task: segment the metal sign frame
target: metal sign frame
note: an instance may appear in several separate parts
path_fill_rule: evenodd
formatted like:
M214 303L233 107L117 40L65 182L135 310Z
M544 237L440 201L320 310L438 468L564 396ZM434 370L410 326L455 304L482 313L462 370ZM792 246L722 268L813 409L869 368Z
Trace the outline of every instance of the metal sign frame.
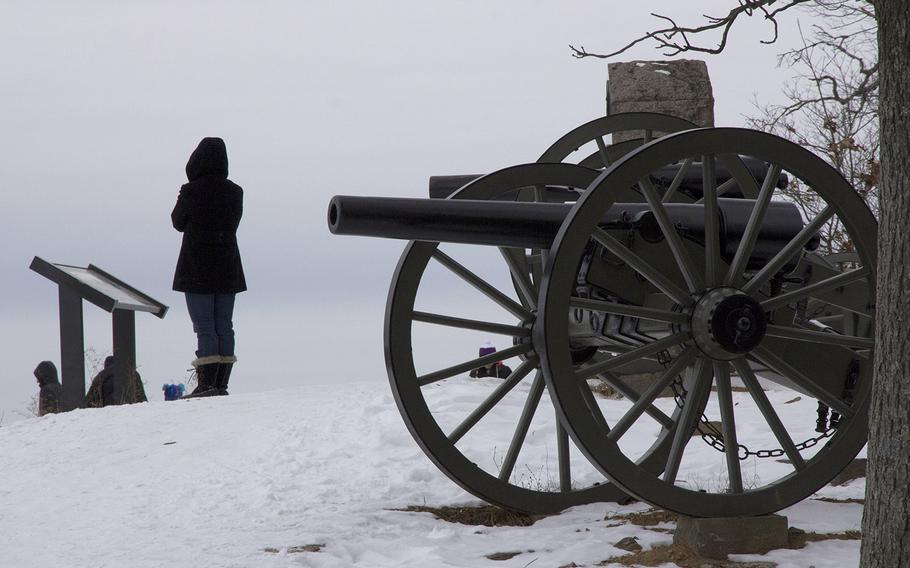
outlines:
M83 267L49 262L37 256L30 263L30 269L58 285L60 325L61 365L61 377L64 410L85 407L84 339L82 301L85 300L112 314L114 369L113 402L118 405L124 401L128 379L136 369L135 311L148 312L163 319L168 310L167 306L94 265Z

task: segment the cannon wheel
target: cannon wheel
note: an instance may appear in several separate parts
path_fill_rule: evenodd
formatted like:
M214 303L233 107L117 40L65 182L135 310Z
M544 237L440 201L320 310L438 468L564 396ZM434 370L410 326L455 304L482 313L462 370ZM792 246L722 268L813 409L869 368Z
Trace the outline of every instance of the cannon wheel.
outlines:
M412 435L424 451L445 474L467 491L486 501L509 509L533 513L557 512L576 505L594 502L626 500L627 495L605 480L592 468L590 472L598 481L580 487L569 466L569 437L551 411L555 425L551 433L542 433L544 439L555 441L558 467L558 485L547 487L528 487L512 481L516 460L524 445L534 415L542 416L549 403L541 402L545 387L537 355L533 351L530 338L535 319L538 291L522 264L523 249L500 249L516 284L520 301L516 301L441 251L438 243L413 241L407 245L394 274L387 303L384 334L386 360L391 386L400 411ZM441 426L427 399L428 391L449 386L456 389L467 371L487 363L490 357L474 359L436 371L419 375L415 367L412 336L415 322L511 336L514 345L495 356L508 358L520 355L522 362L476 408L460 417L461 424ZM449 272L472 285L480 295L492 298L515 323L509 325L416 311L415 303L424 273L431 261L442 264ZM597 175L597 171L570 164L526 164L492 173L466 185L450 198L459 199L490 199L516 188L546 186L587 187ZM498 472L480 466L458 448L459 440L483 419L505 396L523 382L530 385L518 423L504 432L497 432L507 447ZM663 438L654 447L655 465L664 461L657 450L669 451L669 438Z
M586 152L575 163L589 168L598 169L606 168L626 153L664 134L697 128L698 126L687 120L660 113L630 112L612 114L592 120L573 129L561 137L545 150L537 161L541 163L569 162L578 159L572 155L591 142L596 144L598 150L591 153ZM619 132L642 131L644 137L613 144L607 144L605 137Z
M850 309L868 323L873 317L877 224L865 203L836 171L805 148L771 135L742 128L699 129L670 135L626 155L600 175L575 205L555 240L541 289L541 314L533 339L554 404L578 448L614 483L636 497L657 506L691 516L746 516L766 514L800 501L825 485L854 458L866 442L874 327L866 324L862 333L839 330L822 334L797 317L800 303L840 302L829 298L859 289L861 298ZM648 181L648 172L696 155L708 164L732 153L759 158L772 164L736 252L729 264L721 257L713 183L705 183L706 243L698 248L679 236ZM604 418L588 411L586 376L610 373L628 362L662 355L669 368L684 363L692 386L679 403L683 411L663 473L644 470L624 453L619 441L643 414L639 403L608 425L612 429L604 436ZM572 362L566 314L579 305L607 313L630 314L666 322L666 337L579 370ZM597 303L573 297L579 260L592 239L624 262L666 296L668 310L647 309L605 301ZM774 190L772 179L782 170L805 183L825 207L805 221L806 227L761 268L745 269ZM654 266L595 225L622 189L638 184L646 195L655 218L661 224L669 264ZM859 260L858 266L843 272L830 272L823 279L777 278L778 269L799 254L818 230L834 220L841 222ZM775 408L752 369L769 369L811 405L817 400L841 415L838 427L805 442L794 442L816 416L793 416L781 399ZM722 433L716 467L707 474L720 477L716 487L699 486L694 473L680 467L689 450L695 454L712 448L687 446L702 414L700 397L710 394L709 410L719 411ZM740 444L760 430L777 449L770 454L787 459L761 462ZM729 349L729 325L713 313L737 313L733 325L750 330L749 341L739 343L735 353ZM758 409L766 424L737 424L735 406L741 404ZM674 379L670 369L641 398L646 403ZM750 471L740 465L745 458L774 475L743 479ZM737 372L748 394L731 393L731 369Z

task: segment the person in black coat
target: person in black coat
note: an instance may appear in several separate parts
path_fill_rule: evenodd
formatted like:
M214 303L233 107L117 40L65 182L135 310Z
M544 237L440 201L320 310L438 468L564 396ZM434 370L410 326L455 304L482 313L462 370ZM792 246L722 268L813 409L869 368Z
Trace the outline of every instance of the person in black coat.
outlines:
M50 361L41 361L33 372L39 385L38 408L38 414L41 416L51 413L57 413L63 411L62 398L62 386L59 381L56 366Z
M512 373L512 369L504 364L501 360L472 370L470 371L469 376L473 378L480 377L487 377L506 378ZM483 357L495 353L496 349L491 343L487 342L479 349L478 357Z
M100 408L106 406L120 404L131 404L147 401L143 383L138 372L134 370L130 373L125 384L122 389L120 400L115 400L114 393L114 383L117 378L115 374L115 360L113 356L107 356L104 361L103 367L94 377L86 394L86 406L93 408Z
M492 364L474 369L470 371L469 376L473 378L493 377L496 378L507 378L512 373L512 369L501 362L497 362Z
M242 215L243 189L228 179L228 160L224 141L220 138L204 138L193 152L186 166L188 182L182 186L171 216L174 228L184 234L173 281L173 290L185 293L188 309L198 341L196 357L192 364L196 370L198 385L188 397L225 395L232 366L236 362L234 333L232 321L235 295L247 289L236 234Z

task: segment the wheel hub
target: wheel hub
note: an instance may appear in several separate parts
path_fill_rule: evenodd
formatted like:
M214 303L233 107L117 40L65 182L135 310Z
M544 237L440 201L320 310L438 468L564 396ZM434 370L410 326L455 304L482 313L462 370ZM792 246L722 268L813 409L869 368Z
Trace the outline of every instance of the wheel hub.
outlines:
M712 358L720 360L732 360L750 351L759 345L768 327L764 311L756 300L734 288L718 288L708 292L697 302L692 314L692 332L694 341L701 351Z

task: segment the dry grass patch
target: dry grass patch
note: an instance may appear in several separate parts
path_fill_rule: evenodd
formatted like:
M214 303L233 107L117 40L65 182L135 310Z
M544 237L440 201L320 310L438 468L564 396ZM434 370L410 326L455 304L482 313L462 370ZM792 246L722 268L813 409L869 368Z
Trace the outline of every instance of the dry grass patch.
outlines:
M799 549L803 548L810 542L816 542L826 540L861 540L861 535L860 531L847 531L843 533L822 533L806 532L799 529L795 529L791 528L789 535L789 549Z
M775 568L777 564L770 561L757 561L741 562L730 560L709 559L701 557L683 545L671 544L673 545L656 546L650 549L609 558L600 562L599 566L617 565L654 567L669 563L675 564L680 568ZM847 531L843 533L820 533L806 532L796 528L790 528L787 549L802 549L810 542L829 540L858 540L862 537L859 531ZM621 518L643 527L653 526L662 522L675 522L677 515L663 511L650 510L645 512L609 517L610 520Z
M831 503L844 504L856 504L865 505L865 499L853 498L841 499L826 497L819 497L814 499L814 500Z
M735 385L731 385L731 392L749 392L747 388L745 387ZM717 392L716 386L712 386L711 388L711 392Z
M299 546L291 546L284 549L288 554L295 554L307 552L320 552L326 544L306 544ZM282 549L274 547L268 547L262 550L267 553L276 554L280 553Z
M490 527L499 526L529 526L548 515L533 515L511 511L493 506L487 505L485 506L463 507L446 506L442 507L418 506L411 506L401 509L391 509L396 511L413 512L424 512L431 513L437 519L449 522L470 525L481 525Z
M667 545L655 547L635 553L612 557L600 562L597 566L608 566L612 564L618 564L624 566L641 566L654 567L670 563L676 564L679 568L774 568L777 564L770 562L738 562L727 560L719 560L707 559L700 557L684 546L676 545Z
M622 393L620 393L606 382L602 381L594 383L593 381L588 383L592 393L601 397L614 400L619 400L623 399Z
M608 521L615 521L619 520L624 521L643 527L652 527L662 523L670 522L675 523L678 519L678 515L668 511L657 509L650 509L645 511L621 514L610 515L603 520Z
M486 555L486 558L496 561L502 561L509 560L523 553L524 552L518 551L513 552L500 552Z

